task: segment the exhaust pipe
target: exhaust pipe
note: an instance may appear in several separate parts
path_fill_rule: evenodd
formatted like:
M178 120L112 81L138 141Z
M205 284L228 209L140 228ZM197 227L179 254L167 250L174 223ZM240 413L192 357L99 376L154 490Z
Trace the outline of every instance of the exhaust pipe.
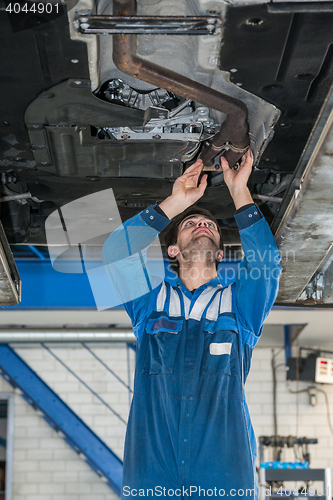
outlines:
M228 161L231 168L235 166L250 145L250 141L248 133L249 129L247 121L247 106L241 101L231 97L169 70L136 56L136 35L121 34L113 36L113 60L118 69L124 73L136 78L211 108L222 112L228 116L222 124L220 131L215 135L208 146L201 152L200 156L207 170L212 170L213 158L225 150L224 155ZM136 14L135 0L113 0L114 16L127 16Z

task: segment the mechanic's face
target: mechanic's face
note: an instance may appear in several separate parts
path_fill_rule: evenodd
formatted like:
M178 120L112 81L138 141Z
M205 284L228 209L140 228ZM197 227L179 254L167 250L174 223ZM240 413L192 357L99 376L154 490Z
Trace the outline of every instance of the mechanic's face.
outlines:
M223 253L221 249L219 249L220 237L216 224L216 223L207 217L199 214L194 214L187 217L180 223L178 231L177 244L175 245L171 245L168 249L168 254L172 257L182 254L182 255L186 260L186 252L191 252L195 251L200 252L209 251L211 256L213 251L217 260L222 260Z

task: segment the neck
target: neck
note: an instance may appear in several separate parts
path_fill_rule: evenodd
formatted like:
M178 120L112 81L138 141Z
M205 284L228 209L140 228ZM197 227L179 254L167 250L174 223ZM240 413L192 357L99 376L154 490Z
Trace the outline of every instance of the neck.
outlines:
M186 288L188 288L190 291L198 288L202 285L209 282L209 281L217 276L217 272L216 268L215 263L211 266L207 266L207 263L197 262L190 266L185 266L180 265L179 272L179 276Z

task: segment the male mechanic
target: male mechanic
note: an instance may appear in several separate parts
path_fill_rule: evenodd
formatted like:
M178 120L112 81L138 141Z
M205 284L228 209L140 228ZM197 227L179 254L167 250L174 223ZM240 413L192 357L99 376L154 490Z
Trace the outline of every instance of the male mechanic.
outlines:
M168 249L168 255L179 263L178 280L166 280L156 286L145 263L146 249L171 220L192 205L203 196L207 183L207 174L198 180L204 165L198 160L175 181L171 195L158 206L151 206L125 223L110 235L103 248L103 258L112 281L124 298L125 307L131 319L138 342L134 393L129 419L125 444L122 498L138 496L195 498L211 496L215 497L256 498L257 492L255 467L256 443L244 395L244 384L249 371L252 351L261 333L263 323L275 300L281 268L274 238L258 207L254 204L247 185L253 162L253 156L250 149L243 158L238 171L230 169L227 160L221 157L224 178L234 202L244 256L234 283L223 289L217 275L216 262L222 259L219 230L214 216L186 212L185 220L181 215L175 237Z

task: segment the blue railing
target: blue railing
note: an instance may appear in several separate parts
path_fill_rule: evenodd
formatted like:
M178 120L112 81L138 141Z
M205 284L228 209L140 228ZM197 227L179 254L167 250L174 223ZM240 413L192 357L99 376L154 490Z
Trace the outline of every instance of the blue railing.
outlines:
M108 485L119 495L121 490L122 472L122 462L115 454L66 404L27 364L9 345L3 343L0 347L0 367L2 376L15 388L20 390L24 399L36 410L42 413L43 417L52 427L55 431L60 432L66 442L79 454L84 456L87 463L99 476L104 476ZM125 424L126 422L118 415Z

